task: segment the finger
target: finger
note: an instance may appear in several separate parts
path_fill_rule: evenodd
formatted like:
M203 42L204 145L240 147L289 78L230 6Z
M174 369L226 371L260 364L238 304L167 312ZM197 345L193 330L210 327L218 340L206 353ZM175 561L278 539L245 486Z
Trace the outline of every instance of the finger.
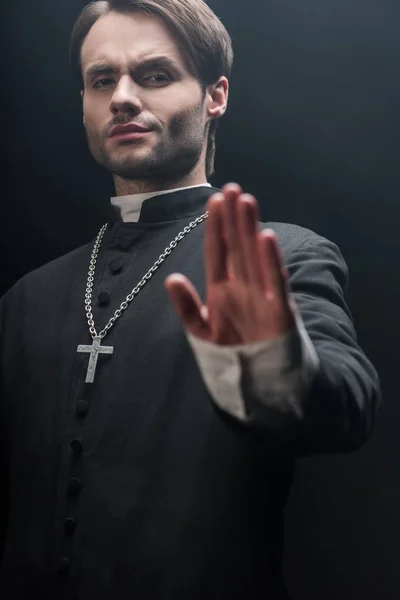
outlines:
M227 253L226 244L224 239L222 222L223 218L222 214L224 201L224 197L222 193L217 193L212 196L209 201L207 207L209 214L205 227L204 244L205 257L206 279L207 286L220 281L226 279L227 275Z
M209 332L207 313L194 287L188 279L182 275L178 274L168 276L165 282L166 289L178 315L181 319L185 328L191 333L204 339L207 339Z
M231 183L224 186L223 191L225 198L223 216L223 229L226 240L227 250L227 261L230 268L236 278L247 281L247 276L246 263L243 254L240 236L239 213L239 199L242 189L238 184Z
M263 290L264 282L262 267L261 263L263 259L260 253L259 242L259 215L258 204L254 196L247 194L242 194L239 200L239 234L243 256L246 267L248 282Z
M289 300L288 294L286 273L281 252L276 235L272 230L268 229L262 231L260 234L261 250L264 260L262 261L264 278L264 286L267 293L271 293L282 300L287 304Z

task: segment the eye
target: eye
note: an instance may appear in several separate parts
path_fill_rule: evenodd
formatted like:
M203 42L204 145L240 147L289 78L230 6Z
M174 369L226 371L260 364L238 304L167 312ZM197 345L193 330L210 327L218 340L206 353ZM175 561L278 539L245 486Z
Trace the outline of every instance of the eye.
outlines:
M167 83L172 81L172 79L169 74L165 73L157 73L153 75L145 78L144 77L143 81L148 82L147 81L158 78L162 78L160 79L154 81L154 83L161 83L159 84ZM115 80L108 78L103 78L99 80L93 85L93 88L104 88L107 84L104 82L112 82ZM104 83L104 85L101 84Z
M92 87L94 88L103 87L105 86L99 85L101 82L108 82L113 80L109 78L104 78L96 82L94 86Z
M156 78L164 78L160 81L155 81L155 83L166 83L171 81L171 77L168 74L164 73L160 73L153 75L144 79L146 81Z

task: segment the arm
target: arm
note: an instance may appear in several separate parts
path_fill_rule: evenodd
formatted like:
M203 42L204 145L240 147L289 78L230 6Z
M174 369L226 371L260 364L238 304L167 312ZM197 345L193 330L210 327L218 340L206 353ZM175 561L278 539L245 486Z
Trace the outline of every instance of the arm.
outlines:
M301 452L307 454L319 452L346 452L357 449L370 437L381 402L380 386L376 371L359 346L349 310L345 301L348 281L348 271L344 260L336 245L316 235L314 239L306 240L292 251L289 266L289 280L292 294L319 359L319 366L309 390L301 399L302 416L291 423L292 442Z
M241 187L232 184L209 200L210 214L205 233L205 248L207 279L207 302L203 305L191 284L182 276L171 276L167 282L167 288L189 334L219 347L221 356L225 356L227 368L218 385L236 378L236 414L232 414L263 435L268 444L303 454L322 452L346 452L359 447L369 437L380 400L379 384L376 372L359 347L344 296L347 280L347 268L337 246L309 232L285 240L286 265L285 269L276 235L270 230L259 232L257 222L257 207L254 198L240 193ZM235 351L239 369L235 371L228 361ZM221 407L222 396L215 388L212 392Z
M291 291L299 311L295 327L275 340L234 346L222 346L205 341L186 332L208 390L218 408L247 426L267 435L271 444L293 450L297 454L347 452L357 449L370 437L380 404L380 386L375 369L359 347L349 311L344 298L348 280L347 267L337 246L325 239L316 236L311 240L306 240L291 252L288 268Z

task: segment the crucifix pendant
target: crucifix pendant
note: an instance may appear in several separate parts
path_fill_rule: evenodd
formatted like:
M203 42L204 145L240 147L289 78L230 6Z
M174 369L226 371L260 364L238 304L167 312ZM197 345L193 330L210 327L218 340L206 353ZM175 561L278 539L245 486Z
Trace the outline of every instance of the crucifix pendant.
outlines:
M78 345L77 352L82 352L90 353L90 357L86 376L85 383L93 383L99 354L113 354L114 347L108 346L101 347L101 338L98 336L93 338L93 345Z

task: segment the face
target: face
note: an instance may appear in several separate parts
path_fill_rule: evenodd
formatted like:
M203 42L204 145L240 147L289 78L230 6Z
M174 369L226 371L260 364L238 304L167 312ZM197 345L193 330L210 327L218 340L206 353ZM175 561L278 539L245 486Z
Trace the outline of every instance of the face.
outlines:
M125 179L146 179L185 174L192 170L200 161L204 161L207 141L206 126L213 115L220 116L221 107L216 106L209 94L203 101L200 83L189 73L175 40L162 20L150 15L109 13L95 23L84 42L81 55L84 86L82 93L86 132L90 150L95 160L116 175ZM133 123L151 130L143 136L133 139L110 137L112 126ZM100 71L93 68L104 66L112 67L112 71Z

